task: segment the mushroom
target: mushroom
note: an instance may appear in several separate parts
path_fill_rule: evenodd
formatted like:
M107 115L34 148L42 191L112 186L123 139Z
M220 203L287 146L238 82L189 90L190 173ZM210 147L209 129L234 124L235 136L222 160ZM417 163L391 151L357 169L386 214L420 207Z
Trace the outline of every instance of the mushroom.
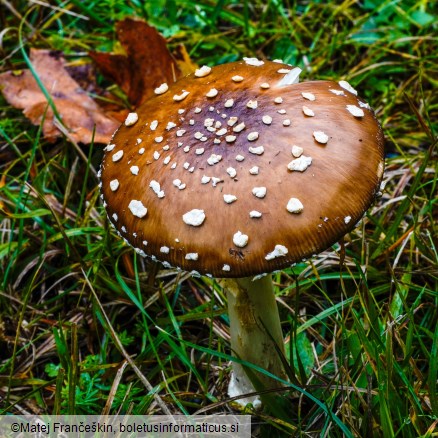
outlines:
M202 74L192 74L169 86L139 107L119 129L106 149L100 172L102 197L109 219L121 236L141 254L194 273L216 277L227 291L229 311L232 352L241 359L254 364L281 378L286 378L278 352L283 352L283 336L270 274L327 249L352 229L372 203L383 175L383 134L372 110L347 82L317 81L296 83L300 70L285 64L249 59L202 70ZM279 382L257 372L247 373L241 365L233 362L229 396L243 395L256 389L278 387ZM257 401L253 398L243 398L243 402Z

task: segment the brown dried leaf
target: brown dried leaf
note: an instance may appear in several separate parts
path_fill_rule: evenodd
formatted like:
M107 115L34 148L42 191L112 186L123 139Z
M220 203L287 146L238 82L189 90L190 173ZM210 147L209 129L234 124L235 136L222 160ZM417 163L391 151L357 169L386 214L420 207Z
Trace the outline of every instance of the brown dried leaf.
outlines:
M198 67L198 65L191 60L189 55L186 49L184 44L179 44L173 52L173 56L176 61L178 66L181 71L182 75L180 76L186 76L190 74L195 72Z
M89 144L93 138L93 129L96 125L94 141L98 143L107 143L120 123L113 118L107 116L99 106L79 85L68 73L64 66L64 60L59 54L46 50L30 49L30 60L41 81L50 94L57 109L62 118L63 124L68 128L68 136L74 141ZM0 88L8 102L15 107L23 110L24 115L30 119L33 124L39 125L43 121L43 135L51 141L62 135L54 118L53 112L30 70L25 70L18 74L11 71L0 74Z
M99 52L90 52L90 56L96 63L98 67L106 77L118 84L126 94L131 105L138 106L153 94L153 90L164 82L171 83L182 76L181 70L167 48L166 41L155 28L150 26L146 22L129 18L117 23L116 28L117 36L126 54L114 54Z

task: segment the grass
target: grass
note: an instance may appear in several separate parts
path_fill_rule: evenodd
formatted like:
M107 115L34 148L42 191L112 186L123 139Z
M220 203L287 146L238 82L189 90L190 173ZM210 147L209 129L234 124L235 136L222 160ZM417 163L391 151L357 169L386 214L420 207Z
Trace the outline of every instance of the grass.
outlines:
M428 1L300 2L165 1L71 0L33 4L20 0L3 3L0 70L28 68L23 52L33 47L63 50L71 62L88 62L88 49L111 50L115 42L114 21L132 15L144 18L169 38L170 48L184 42L194 62L212 65L251 56L279 58L303 68L305 79L348 79L375 110L385 132L387 157L384 192L357 228L345 238L345 250L339 245L274 276L290 366L289 378L295 389L269 395L274 410L253 413L254 435L269 436L429 437L438 436L438 380L437 125L437 70L436 11ZM65 138L49 144L22 114L0 99L0 414L37 413L224 413L240 409L226 398L230 356L226 300L220 286L209 278L193 278L137 257L135 252L114 235L100 203L95 172L103 155L101 145L75 147ZM19 28L24 46L19 45Z

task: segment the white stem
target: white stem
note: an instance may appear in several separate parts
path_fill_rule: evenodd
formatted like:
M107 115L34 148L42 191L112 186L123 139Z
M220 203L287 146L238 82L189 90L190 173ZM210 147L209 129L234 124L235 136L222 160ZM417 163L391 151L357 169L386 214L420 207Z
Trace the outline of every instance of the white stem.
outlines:
M221 279L221 285L227 290L228 304L228 309L230 321L231 347L234 354L241 359L257 365L275 375L285 379L285 374L275 343L284 355L284 345L277 305L275 299L271 276L269 275L254 281L250 278L230 279ZM255 391L254 387L241 365L233 362L232 366L233 372L228 390L230 396L236 396ZM260 373L253 371L263 387L258 389L277 388L281 386L278 382ZM243 404L256 402L256 398L246 398L239 401Z

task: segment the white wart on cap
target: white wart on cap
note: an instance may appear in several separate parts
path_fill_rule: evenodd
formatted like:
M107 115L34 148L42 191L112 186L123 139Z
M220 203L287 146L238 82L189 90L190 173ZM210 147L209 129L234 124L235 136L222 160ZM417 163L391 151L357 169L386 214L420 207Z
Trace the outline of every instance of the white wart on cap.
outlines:
M245 277L279 269L326 249L352 228L370 205L379 186L383 171L383 135L372 110L357 97L353 88L344 82L321 81L288 84L284 79L294 69L289 65L251 59L214 67L204 67L175 83L158 87L154 96L139 107L118 130L105 152L101 169L101 188L109 219L123 237L141 253L186 270L223 277Z

